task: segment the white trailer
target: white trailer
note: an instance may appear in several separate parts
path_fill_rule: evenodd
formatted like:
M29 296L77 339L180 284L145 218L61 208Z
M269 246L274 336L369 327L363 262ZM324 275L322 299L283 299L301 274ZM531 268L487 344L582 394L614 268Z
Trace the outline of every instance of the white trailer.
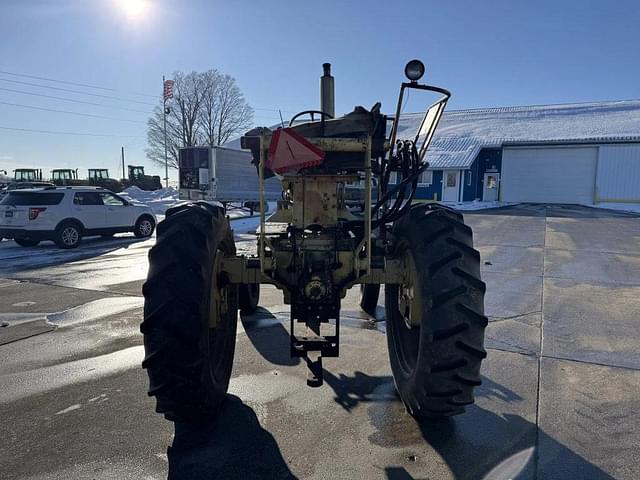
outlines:
M179 150L178 164L179 168L179 199L184 200L194 200L217 201L224 205L231 204L239 204L243 207L257 210L260 202L259 191L259 179L256 167L252 163L252 156L249 151L220 147L187 147ZM276 177L265 180L265 200L270 201L276 201L281 199L282 187L280 180Z

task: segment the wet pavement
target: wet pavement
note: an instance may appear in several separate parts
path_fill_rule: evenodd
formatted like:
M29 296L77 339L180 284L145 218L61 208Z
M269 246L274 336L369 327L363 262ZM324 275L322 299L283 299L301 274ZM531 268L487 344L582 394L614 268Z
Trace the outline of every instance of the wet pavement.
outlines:
M171 478L452 479L577 479L640 478L640 468L635 460L640 442L640 328L640 217L584 207L524 205L465 214L482 256L483 279L487 282L486 312L490 319L486 341L489 354L482 367L483 383L477 390L477 401L465 414L441 423L418 423L406 414L395 393L387 356L383 307L374 320L359 311L357 291L353 289L343 303L341 357L324 361L326 385L316 389L306 388L306 366L288 355L288 311L278 290L264 287L260 311L240 322L233 377L222 416L215 424L193 427L170 424L153 412L155 402L146 395L147 377L139 365L143 354L139 332L141 287L146 271L146 253L153 240L142 242L123 235L111 241L90 240L77 252L62 252L49 245L24 250L7 241L0 243L0 321L10 326L0 328L0 474L6 479L112 479ZM246 220L234 222L240 251L250 251L252 222Z

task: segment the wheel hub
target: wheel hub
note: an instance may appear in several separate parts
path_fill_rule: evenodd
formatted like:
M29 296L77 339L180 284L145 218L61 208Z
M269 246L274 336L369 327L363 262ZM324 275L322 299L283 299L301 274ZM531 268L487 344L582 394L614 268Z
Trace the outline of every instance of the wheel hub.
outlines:
M405 251L403 260L405 271L405 282L401 284L398 293L398 307L407 327L411 329L419 327L421 319L421 299L417 287L417 270L412 256L409 251Z
M212 270L210 292L209 315L209 324L210 328L217 328L219 325L220 318L228 313L228 289L225 285L222 272L222 260L224 253L218 249L214 262Z
M68 227L63 230L62 235L62 239L65 245L69 245L67 246L73 245L77 242L78 238L78 234L77 230L71 227Z
M143 220L140 225L140 231L143 235L147 236L150 234L152 226L150 221L147 220Z

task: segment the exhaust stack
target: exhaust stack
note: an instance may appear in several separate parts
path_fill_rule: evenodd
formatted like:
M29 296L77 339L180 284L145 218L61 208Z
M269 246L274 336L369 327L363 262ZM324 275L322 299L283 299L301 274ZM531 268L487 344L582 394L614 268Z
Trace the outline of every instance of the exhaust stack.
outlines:
M334 117L335 117L335 99L334 78L331 74L331 63L323 63L323 75L320 80L320 99L321 101L320 110Z

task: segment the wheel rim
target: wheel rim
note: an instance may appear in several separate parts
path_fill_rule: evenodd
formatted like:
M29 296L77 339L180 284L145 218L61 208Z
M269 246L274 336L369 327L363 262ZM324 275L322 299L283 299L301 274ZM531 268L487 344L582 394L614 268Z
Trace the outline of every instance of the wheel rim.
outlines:
M223 347L225 343L231 341L235 342L235 331L232 315L238 311L232 307L237 303L237 286L225 282L219 273L221 269L221 261L225 254L222 250L218 249L216 253L211 275L210 300L207 333L209 364L209 373L216 384L224 383L228 366L225 364L231 360L222 356L227 349ZM216 322L211 321L217 318Z
M73 227L67 227L63 229L61 236L63 244L67 246L71 246L75 245L78 241L79 233L77 229Z
M139 226L139 229L140 233L144 236L150 236L153 228L151 221L147 220L142 220Z
M416 368L420 344L420 324L416 320L421 317L421 309L419 303L415 301L418 287L416 283L417 277L415 263L408 249L404 254L405 258L404 266L407 273L408 283L390 287L392 317L388 327L397 355L399 365L404 377L410 377Z

